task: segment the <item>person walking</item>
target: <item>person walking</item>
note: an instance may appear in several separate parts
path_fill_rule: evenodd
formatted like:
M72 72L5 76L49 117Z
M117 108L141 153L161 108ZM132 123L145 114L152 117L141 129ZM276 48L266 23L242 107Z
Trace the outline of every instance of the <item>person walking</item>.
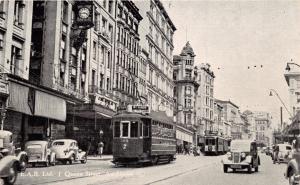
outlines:
M102 157L103 151L104 143L100 141L98 144L98 154L100 157L101 159Z

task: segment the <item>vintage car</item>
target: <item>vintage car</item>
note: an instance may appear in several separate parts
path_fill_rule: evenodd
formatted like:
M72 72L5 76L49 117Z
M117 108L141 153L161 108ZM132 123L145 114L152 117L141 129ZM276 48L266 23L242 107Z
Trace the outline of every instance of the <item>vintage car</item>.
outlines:
M30 141L26 142L25 147L25 151L27 152L28 156L28 163L32 165L33 167L37 164L43 164L47 167L50 165L55 165L56 163L56 158L55 153L50 150L50 144L48 141L44 141L38 140L40 141Z
M58 161L60 161L64 164L67 164L68 161L70 165L71 164L74 162L79 161L82 163L86 163L87 161L87 153L78 148L78 145L76 140L68 139L61 139L59 140L54 140L51 145L51 151L55 153L57 162Z
M299 169L300 165L300 136L298 136L294 141L292 146L292 150L291 155L292 155L291 159L288 163L287 166L285 174L284 172L285 177L289 180L289 184L292 185L299 185L300 183L300 173Z
M257 172L260 164L260 159L258 154L257 145L255 141L249 140L234 140L231 142L231 146L230 150L222 161L223 165L223 169L224 173L228 173L228 168L231 168L234 172L237 170L243 169L247 169L249 173L251 173L253 167L255 170L255 172Z
M17 176L19 172L23 172L26 170L27 160L27 156L26 152L20 150L19 148L16 150L13 143L12 137L12 133L8 131L2 130L0 130L0 178L2 178L3 179L5 184L10 185L14 184L17 178Z
M287 163L287 162L292 159L291 158L292 146L288 144L277 144L275 147L273 157L273 163L275 164L276 162L279 163L283 162Z

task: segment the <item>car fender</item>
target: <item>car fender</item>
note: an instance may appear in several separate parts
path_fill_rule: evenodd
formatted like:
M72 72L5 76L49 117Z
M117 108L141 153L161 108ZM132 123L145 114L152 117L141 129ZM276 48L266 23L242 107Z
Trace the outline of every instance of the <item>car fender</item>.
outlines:
M293 159L288 162L286 170L284 174L286 178L289 178L290 177L290 173L293 169L297 174L299 172L298 165L295 159Z
M71 152L68 152L67 158L71 158L74 153L75 156L75 152L73 151L69 151Z
M28 156L26 152L25 151L21 151L16 157L19 162L20 165L21 165L24 160L25 162L25 166L20 166L19 167L21 171L25 171L27 163L28 163Z
M83 152L78 153L78 159L81 160L85 155L86 157L86 152L82 151Z
M51 152L50 155L50 163L56 162L55 161L56 154L53 152Z
M246 156L245 162L249 163L249 165L252 161L252 156L248 156L250 155Z
M10 168L12 165L16 165L18 172L21 172L21 169L19 167L19 162L17 158L18 157L12 156L7 156L3 158L0 161L0 175L1 177L5 177L9 175L10 175Z

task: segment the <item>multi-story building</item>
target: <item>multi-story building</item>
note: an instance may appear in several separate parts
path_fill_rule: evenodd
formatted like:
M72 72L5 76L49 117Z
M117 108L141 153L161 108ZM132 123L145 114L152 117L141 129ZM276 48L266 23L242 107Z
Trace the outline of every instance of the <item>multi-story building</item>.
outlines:
M223 107L223 116L222 116L224 120L225 129L227 133L227 137L230 138L234 139L237 138L241 138L241 124L243 123L241 117L240 118L239 108L238 106L229 100L230 101L226 101L215 99L215 102L219 104Z
M32 38L32 50L33 54L31 60L30 71L32 75L30 79L33 82L57 91L73 100L66 103L67 114L65 122L59 126L55 127L65 131L60 137L68 137L77 139L82 147L87 147L86 142L90 141L95 144L99 139L103 139L105 146L104 151L110 151L112 132L110 126L110 119L115 112L119 101L113 94L113 85L115 46L115 27L116 21L115 19L116 1L74 1L70 0L68 1L34 1L33 22L32 31L34 35ZM83 16L80 15L80 7L87 6ZM52 133L52 137L58 137Z
M300 109L300 69L299 65L292 63L288 63L286 70L286 73L284 74L287 84L289 88L289 99L290 111L292 114L292 116L295 116L298 111L299 113Z
M217 103L218 102L214 102L214 122L208 130L212 131L219 134L220 135L225 135L225 130L226 130L224 122L223 113L223 107L222 105Z
M197 132L198 136L203 136L205 131L212 127L214 122L214 80L215 76L213 72L210 67L210 64L206 63L206 64L202 63L200 66L196 66L197 70L198 76L196 80L200 85L200 86L197 93L196 112L197 111L196 119L199 126Z
M271 127L271 118L272 120L270 113L265 112L261 111L255 111L257 112L253 112L255 118L256 126L256 141L261 145L266 146L270 145L272 140Z
M144 56L147 56L147 79L148 103L151 111L155 111L162 110L166 112L167 116L173 116L174 106L173 95L174 83L172 78L173 76L173 55L172 55L174 47L173 44L173 36L176 29L161 1L157 0L152 0L148 1L135 1L136 6L138 7L143 20L140 24L140 39L141 50L148 53Z
M115 84L114 89L115 93L119 98L123 105L136 103L137 100L141 100L139 88L143 96L145 93L144 91L146 83L145 78L145 61L141 59L142 60L140 63L139 32L139 25L142 18L140 14L138 9L132 1L126 1L118 0L116 8L117 13L116 18L116 56L114 61L115 63L115 71L114 78ZM139 75L140 71L143 74Z
M249 126L248 127L248 131L249 131L248 135L249 139L256 139L256 125L255 118L253 112L252 112L248 110L247 110L243 112L243 115L245 115L248 121Z
M192 138L195 131L196 126L196 104L197 92L199 85L196 80L197 76L194 66L195 61L194 60L195 55L193 49L188 41L181 51L180 55L174 55L173 62L174 66L173 79L175 83L174 96L176 103L177 110L175 115L176 117L177 131L176 129L177 135L182 135L186 134L188 136L184 138ZM186 129L181 128L184 127L192 131L193 132L186 132ZM190 140L183 139L183 141L192 142ZM196 142L196 136L194 140Z

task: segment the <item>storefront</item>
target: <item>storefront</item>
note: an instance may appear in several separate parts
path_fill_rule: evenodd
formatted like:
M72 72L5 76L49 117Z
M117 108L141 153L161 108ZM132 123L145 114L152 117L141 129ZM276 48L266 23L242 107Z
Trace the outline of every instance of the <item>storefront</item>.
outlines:
M28 81L8 74L8 86L9 96L7 100L6 114L4 124L4 129L13 132L14 141L22 146L26 140L41 140L50 139L65 138L66 105L68 100L74 100L74 98L69 97L56 91L55 90L32 84Z
M111 118L116 112L103 105L91 104L83 103L85 104L79 104L71 106L67 106L67 118L66 122L67 128L67 132L66 134L68 138L72 138L78 141L79 146L84 150L88 151L90 154L94 154L97 150L97 145L101 140L104 144L104 148L103 153L106 154L112 154L112 131Z
M193 132L190 130L181 126L177 125L176 128L176 132L177 148L177 152L179 153L183 153L185 149L186 150L191 148L189 147L193 144L193 140L194 132Z

